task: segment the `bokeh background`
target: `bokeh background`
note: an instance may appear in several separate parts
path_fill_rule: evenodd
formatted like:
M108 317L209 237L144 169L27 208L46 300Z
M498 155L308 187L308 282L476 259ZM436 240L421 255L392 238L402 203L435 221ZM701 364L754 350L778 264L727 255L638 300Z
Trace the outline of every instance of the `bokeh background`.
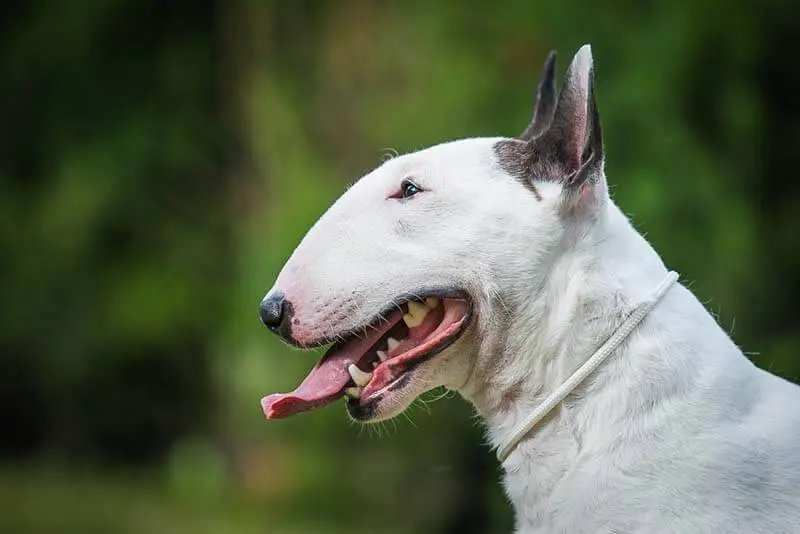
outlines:
M508 2L172 0L7 1L0 8L0 278L0 533L9 534L92 533L437 533L509 533L513 517L500 488L500 472L469 406L455 396L434 392L406 418L366 429L349 424L340 406L276 423L264 423L258 401L267 392L293 388L318 356L292 352L259 325L256 305L307 228L349 183L381 162L389 151L408 152L442 140L479 135L517 135L528 122L537 75L548 50L560 50L560 72L582 42L594 44L597 96L605 127L609 181L617 201L757 363L795 381L800 375L800 175L800 63L792 52L800 27L800 4L792 0L725 2L721 0Z

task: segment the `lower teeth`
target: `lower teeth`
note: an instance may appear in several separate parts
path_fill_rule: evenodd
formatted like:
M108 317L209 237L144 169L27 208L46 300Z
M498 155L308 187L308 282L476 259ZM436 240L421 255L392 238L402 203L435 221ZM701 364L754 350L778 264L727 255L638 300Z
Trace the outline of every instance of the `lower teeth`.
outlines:
M366 372L361 370L358 366L354 364L350 364L348 368L349 373L352 379L356 386L362 387L367 385L372 378L372 373Z
M354 399L360 398L362 390L362 388L360 387L349 387L344 390L344 392L346 397Z

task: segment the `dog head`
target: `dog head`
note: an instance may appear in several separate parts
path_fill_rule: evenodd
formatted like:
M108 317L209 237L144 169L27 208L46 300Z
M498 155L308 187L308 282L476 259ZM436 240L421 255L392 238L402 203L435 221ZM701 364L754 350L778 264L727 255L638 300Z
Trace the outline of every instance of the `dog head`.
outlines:
M483 138L454 141L392 159L356 182L314 225L291 256L260 306L262 322L290 344L303 348L332 344L329 351L294 392L267 396L261 401L267 418L284 417L347 397L348 412L355 420L374 421L397 415L423 392L442 385L456 389L465 383L478 360L492 356L481 350L482 340L490 338L503 320L504 310L541 285L576 220L588 220L606 197L601 133L593 93L592 56L586 45L573 58L560 94L556 98L554 53L547 60L537 94L533 121L519 138Z

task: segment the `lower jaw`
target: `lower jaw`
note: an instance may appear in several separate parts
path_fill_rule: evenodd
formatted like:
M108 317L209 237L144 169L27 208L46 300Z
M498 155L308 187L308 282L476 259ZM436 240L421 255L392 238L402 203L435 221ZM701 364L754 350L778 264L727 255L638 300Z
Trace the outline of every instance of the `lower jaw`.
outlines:
M348 413L352 419L361 422L366 422L378 418L378 406L383 399L394 392L403 388L410 381L413 369L408 369L383 388L367 398L348 399L346 405Z
M400 373L378 389L367 395L359 398L348 398L346 405L348 413L352 419L361 422L367 422L380 418L379 405L388 395L399 394L400 390L407 386L417 368L430 360L459 340L472 323L472 306L470 301L466 299L467 309L456 331L448 338L427 352L410 361L405 362Z
M361 422L367 422L376 418L377 414L377 406L379 399L363 402L357 399L348 399L346 406L348 414L354 421Z

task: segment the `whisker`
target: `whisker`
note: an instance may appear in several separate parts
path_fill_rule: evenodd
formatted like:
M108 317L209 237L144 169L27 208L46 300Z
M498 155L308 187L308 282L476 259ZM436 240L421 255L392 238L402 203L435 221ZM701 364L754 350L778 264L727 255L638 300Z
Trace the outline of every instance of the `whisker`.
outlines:
M430 399L424 400L425 404L427 405L434 402L444 399L451 395L451 393L455 393L454 392L453 390L449 390L445 388L443 392L439 394L435 397Z
M403 411L402 414L405 418L414 428L418 428L417 425L416 425L408 414L407 411ZM413 402L412 405L413 407Z

